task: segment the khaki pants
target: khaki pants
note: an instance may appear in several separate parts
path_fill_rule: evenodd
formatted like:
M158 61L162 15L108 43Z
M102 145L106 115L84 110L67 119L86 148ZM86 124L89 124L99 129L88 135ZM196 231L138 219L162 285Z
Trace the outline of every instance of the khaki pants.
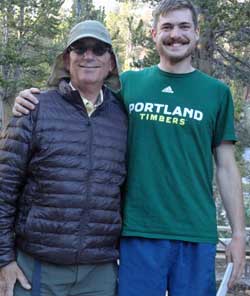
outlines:
M14 291L14 296L117 296L117 263L111 263L87 265L57 265L39 261L24 253L19 251L18 253L17 262L32 286L32 290L28 291L22 288L19 283L16 283Z

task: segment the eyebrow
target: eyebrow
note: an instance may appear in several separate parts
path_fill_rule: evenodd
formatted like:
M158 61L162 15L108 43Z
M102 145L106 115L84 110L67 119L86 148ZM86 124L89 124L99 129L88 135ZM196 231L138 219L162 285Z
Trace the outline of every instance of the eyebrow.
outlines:
M179 25L192 25L192 23L190 22L183 22L179 23Z
M162 24L161 27L167 26L171 25L169 26L178 25L188 25L192 26L192 23L190 22L184 22L176 23L166 22Z

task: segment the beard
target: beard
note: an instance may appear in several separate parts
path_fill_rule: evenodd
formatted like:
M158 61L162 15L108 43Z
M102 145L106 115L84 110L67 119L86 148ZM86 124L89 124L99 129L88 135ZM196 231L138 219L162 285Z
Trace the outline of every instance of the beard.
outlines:
M160 55L161 56L167 59L170 63L175 64L180 62L190 57L193 53L196 47L197 42L194 43L186 38L169 38L163 40L157 45L157 49ZM180 53L178 50L174 52L170 47L175 43L181 44L181 46L186 46L186 48L180 49Z

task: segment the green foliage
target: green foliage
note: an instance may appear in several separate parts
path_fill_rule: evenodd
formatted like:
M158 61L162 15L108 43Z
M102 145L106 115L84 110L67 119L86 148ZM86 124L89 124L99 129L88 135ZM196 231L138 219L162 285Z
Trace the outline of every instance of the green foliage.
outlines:
M78 23L79 21L90 20L97 20L101 22L104 22L105 18L105 12L104 8L98 8L100 9L95 8L95 7L92 0L74 0L72 8L71 23L74 24Z
M200 9L202 18L201 25L201 32L210 32L205 43L209 46L205 49L210 51L209 62L212 66L212 74L219 78L223 79L227 78L231 80L234 79L241 81L247 84L250 82L249 74L250 70L249 55L246 54L249 50L250 33L250 21L249 17L250 9L250 2L246 1L241 3L237 1L216 1L212 0L208 1L196 1Z
M138 59L135 57L134 57L132 66L138 68L148 67L152 65L160 63L159 62L159 57L157 52L155 48L155 45L151 37L152 36L145 36L145 48L147 49L146 54L142 59Z
M2 1L0 7L0 24L2 29L0 32L0 71L1 75L0 82L0 88L3 94L2 100L6 100L14 96L18 89L31 85L36 85L41 86L48 76L50 63L57 50L57 45L54 40L58 33L58 28L61 21L59 11L63 2L62 0L48 0L44 1L34 0L27 1L23 0L18 0L14 1Z
M228 78L227 84L229 85L233 96L235 113L235 119L238 123L241 119L244 102L243 98L244 96L244 83L241 81L233 80L229 80Z
M14 96L18 90L33 85L40 87L44 87L50 72L50 67L54 60L58 52L64 48L68 32L71 27L80 20L91 19L98 19L103 22L105 14L104 9L96 9L90 0L74 1L70 16L62 16L61 9L64 0L2 0L0 4L0 24L1 28L0 33L0 92L2 100L8 100Z
M107 27L108 27L112 37L114 49L118 54L122 70L126 70L130 69L133 65L133 59L139 57L144 52L145 48L145 43L144 39L148 25L138 16L141 12L141 7L140 3L133 4L133 1L128 1L121 4L117 10L109 13L107 16L106 21Z

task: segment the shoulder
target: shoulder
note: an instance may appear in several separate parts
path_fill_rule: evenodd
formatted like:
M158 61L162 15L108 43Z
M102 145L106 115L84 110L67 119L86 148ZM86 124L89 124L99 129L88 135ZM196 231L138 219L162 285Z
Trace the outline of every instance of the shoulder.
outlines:
M204 83L212 89L218 90L224 92L230 92L230 89L228 85L227 85L222 81L203 72L199 70L196 70L196 74L197 80L198 80L202 83Z
M62 104L62 101L64 101L62 96L57 89L50 89L52 90L47 90L43 91L35 96L36 96L39 102L36 109L37 109L38 113L40 113L40 112L50 108L58 108L58 106Z
M135 79L145 78L143 77L150 75L155 71L155 67L157 66L150 66L152 67L147 67L143 69L139 70L132 70L126 71L121 74L121 79L122 83L126 83L126 81L131 80L135 82L134 78Z
M41 93L34 95L38 98L39 102L43 102L42 103L47 101L51 101L51 99L53 100L55 98L61 97L61 96L57 89L49 89L51 90L47 90L40 92Z
M120 109L121 109L122 113L124 110L123 103L121 99L120 98L119 92L115 92L107 87L106 86L103 90L104 98L104 100L108 100L109 103L113 105L115 105Z
M109 89L110 88L105 87L104 90L104 100L106 100L106 102L105 106L109 106L107 108L109 109L115 118L119 118L119 120L122 120L127 126L127 116L125 108L122 100L119 94L120 93L116 93Z

